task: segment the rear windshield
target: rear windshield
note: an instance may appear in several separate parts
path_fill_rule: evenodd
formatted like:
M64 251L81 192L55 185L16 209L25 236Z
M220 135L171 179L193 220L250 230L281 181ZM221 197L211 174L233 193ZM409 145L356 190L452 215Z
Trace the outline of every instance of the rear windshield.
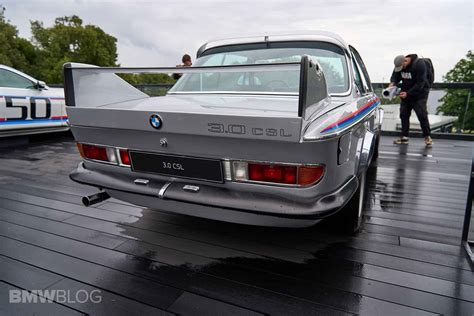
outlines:
M197 59L193 66L213 66L255 64L300 62L303 55L308 55L319 62L323 69L325 75L329 93L334 94L346 93L349 89L349 82L345 55L341 48L333 44L322 42L286 42L282 43L268 43L226 46L208 50L201 57ZM170 93L189 92L225 92L278 93L297 94L299 90L299 71L295 70L276 71L215 73L184 74L170 91Z

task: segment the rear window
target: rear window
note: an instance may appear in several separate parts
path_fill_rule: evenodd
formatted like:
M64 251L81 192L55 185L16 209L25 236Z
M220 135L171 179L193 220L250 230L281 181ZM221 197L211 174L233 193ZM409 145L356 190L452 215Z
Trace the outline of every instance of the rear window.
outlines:
M236 45L215 48L205 52L203 56L197 59L193 66L214 66L235 65L277 63L300 62L302 55L308 55L319 62L323 69L330 94L338 94L347 92L349 88L348 72L344 52L340 47L329 43L321 42L286 42L279 43ZM275 71L214 73L184 74L169 93L190 92L225 92L278 93L297 94L299 90L299 71L295 70Z

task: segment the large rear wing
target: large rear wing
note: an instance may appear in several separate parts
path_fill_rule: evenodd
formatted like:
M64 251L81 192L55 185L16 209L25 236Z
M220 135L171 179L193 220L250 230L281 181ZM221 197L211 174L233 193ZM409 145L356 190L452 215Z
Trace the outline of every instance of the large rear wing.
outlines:
M63 67L65 94L65 104L70 107L99 107L115 103L149 98L149 96L134 87L115 74L138 73L154 74L159 73L171 74L175 73L184 74L209 73L227 73L236 72L241 73L270 72L299 71L298 112L298 116L304 119L308 108L328 98L328 94L326 82L321 66L308 56L303 56L300 62L288 63L257 64L197 67L161 67L157 68L123 67L99 67L86 64L66 63Z

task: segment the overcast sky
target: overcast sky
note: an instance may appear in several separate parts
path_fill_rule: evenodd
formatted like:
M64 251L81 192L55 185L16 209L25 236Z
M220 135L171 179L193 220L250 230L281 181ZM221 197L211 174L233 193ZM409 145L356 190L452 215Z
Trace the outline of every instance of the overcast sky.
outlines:
M474 47L474 32L473 23L474 9L473 0L424 0L400 1L384 0L354 1L336 0L262 1L214 1L206 0L184 1L141 1L121 0L111 1L75 0L50 1L34 0L0 0L0 4L6 7L5 17L18 27L20 36L30 38L30 20L40 20L47 26L52 26L55 17L77 15L87 24L93 24L117 38L118 62L123 66L173 66L178 63L185 52L194 57L200 45L210 40L240 36L282 33L295 33L299 31L322 30L335 32L358 49L368 68L372 81L387 81L393 68L393 57L399 54L418 53L433 60L437 81Z

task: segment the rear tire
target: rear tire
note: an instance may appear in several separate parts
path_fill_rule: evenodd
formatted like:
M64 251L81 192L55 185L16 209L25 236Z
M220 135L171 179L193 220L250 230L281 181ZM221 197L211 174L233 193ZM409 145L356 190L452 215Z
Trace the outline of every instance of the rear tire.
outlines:
M381 129L379 126L379 129L377 133L374 147L374 151L372 157L371 163L376 161L378 159L379 153L379 146L381 135Z
M366 197L367 187L366 180L367 170L360 175L359 180L359 185L357 190L351 198L347 203L335 216L336 224L338 228L339 226L342 233L348 234L352 234L358 231L360 228L362 220L362 213Z

